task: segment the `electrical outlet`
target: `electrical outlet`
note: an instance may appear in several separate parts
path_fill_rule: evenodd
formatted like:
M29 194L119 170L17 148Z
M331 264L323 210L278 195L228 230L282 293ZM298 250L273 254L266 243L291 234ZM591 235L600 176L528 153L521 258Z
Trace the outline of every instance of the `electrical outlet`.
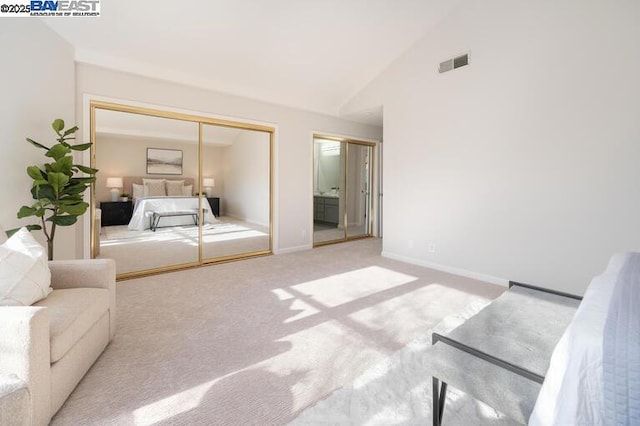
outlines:
M435 243L429 243L428 248L428 252L431 253L435 253L436 249L436 247Z

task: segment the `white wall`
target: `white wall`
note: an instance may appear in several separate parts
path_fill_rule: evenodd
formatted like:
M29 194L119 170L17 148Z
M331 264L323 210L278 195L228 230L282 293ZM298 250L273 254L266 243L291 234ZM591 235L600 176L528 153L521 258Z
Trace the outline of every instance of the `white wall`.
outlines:
M74 77L73 48L37 19L13 19L5 18L0 26L0 43L2 47L2 56L0 70L0 79L3 85L0 106L0 142L2 149L0 164L5 184L0 186L0 224L6 229L37 222L33 218L18 220L16 214L21 205L31 205L34 201L29 193L32 181L25 172L28 165L41 165L45 162L44 151L26 142L24 138L29 137L46 145L53 145L56 136L50 125L55 118L62 118L68 127L75 125L74 96ZM54 254L55 259L76 258L76 227L58 227L56 232ZM43 232L37 231L33 233L44 244Z
M378 102L384 103L385 179L384 251L385 255L573 292L582 293L592 277L602 271L613 251L640 249L640 81L640 2L628 0L604 1L567 1L481 0L465 2L344 108L345 112ZM438 75L438 62L470 50L470 66ZM429 251L429 244L435 244L435 253Z
M270 174L270 156L269 152L270 140L269 133L243 130L229 147L224 149L223 166L223 172L225 187L220 201L222 214L263 226L269 226L270 220L269 210Z
M326 134L340 134L362 139L381 139L381 128L342 120L332 117L274 105L239 97L209 91L78 63L76 69L76 88L78 117L83 117L83 98L85 94L116 98L153 105L184 109L233 118L273 123L277 126L276 138L275 171L276 182L274 211L276 215L275 222L282 225L275 229L276 234L275 249L280 250L310 247L312 243L310 233L312 218L312 135L314 131Z

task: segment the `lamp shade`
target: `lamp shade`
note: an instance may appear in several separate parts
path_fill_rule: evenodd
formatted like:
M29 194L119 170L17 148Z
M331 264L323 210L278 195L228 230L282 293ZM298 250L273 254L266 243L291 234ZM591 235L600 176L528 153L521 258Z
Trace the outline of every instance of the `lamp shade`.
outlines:
M213 178L204 178L203 181L203 185L205 188L208 187L214 187L215 185L215 179Z
M123 179L120 177L108 177L106 181L106 187L109 188L122 188L123 186Z

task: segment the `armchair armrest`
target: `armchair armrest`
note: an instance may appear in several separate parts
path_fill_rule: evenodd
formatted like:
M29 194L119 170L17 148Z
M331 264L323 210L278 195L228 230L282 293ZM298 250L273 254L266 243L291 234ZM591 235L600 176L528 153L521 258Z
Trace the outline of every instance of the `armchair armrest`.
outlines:
M49 313L46 308L28 306L30 307L0 307L0 375L7 375L15 374L18 378L25 382L31 395L30 409L34 425L47 424L50 418L51 400Z
M51 271L51 284L52 288L57 289L80 288L85 287L96 288L115 289L115 262L111 259L83 259L79 260L59 260L49 261L49 267Z
M59 260L49 261L49 265L51 273L51 288L56 289L83 288L103 288L109 290L110 296L110 340L115 335L116 323L116 281L115 283L116 272L115 261L111 259L81 259L79 260Z

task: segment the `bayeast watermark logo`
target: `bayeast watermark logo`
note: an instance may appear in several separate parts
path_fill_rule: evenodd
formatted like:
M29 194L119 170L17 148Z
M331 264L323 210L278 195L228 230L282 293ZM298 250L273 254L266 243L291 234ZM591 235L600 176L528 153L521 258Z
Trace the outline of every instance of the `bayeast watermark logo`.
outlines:
M11 4L7 3L0 4L0 17L23 17L28 16L67 17L100 17L100 0L31 0L29 1L12 1Z

